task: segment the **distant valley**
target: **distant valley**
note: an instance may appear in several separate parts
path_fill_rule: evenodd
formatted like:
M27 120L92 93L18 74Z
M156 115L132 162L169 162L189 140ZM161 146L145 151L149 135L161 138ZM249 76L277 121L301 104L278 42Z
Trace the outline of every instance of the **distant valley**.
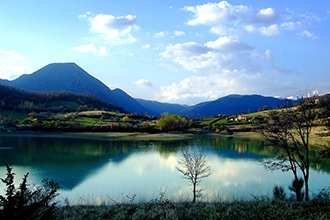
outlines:
M259 95L230 95L213 101L205 102L192 106L164 103L153 101L133 98L121 89L114 89L112 90L99 80L89 74L75 63L52 63L42 68L31 74L25 74L16 79L11 81L7 80L0 80L0 84L22 90L32 92L67 92L80 95L87 94L97 97L100 101L117 109L121 109L126 112L146 115L157 116L165 112L178 114L186 116L201 117L209 117L221 114L224 115L229 115L247 112L252 112L264 109L278 108L284 105L290 104L290 100L274 98L275 97L266 97Z

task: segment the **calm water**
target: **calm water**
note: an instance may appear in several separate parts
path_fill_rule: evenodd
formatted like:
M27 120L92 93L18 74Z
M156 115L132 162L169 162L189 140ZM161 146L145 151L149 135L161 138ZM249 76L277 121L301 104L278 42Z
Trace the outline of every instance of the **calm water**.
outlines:
M291 173L271 172L264 169L260 162L264 158L271 158L275 156L273 149L264 146L264 142L260 140L224 137L208 137L185 140L165 141L125 141L118 138L89 138L85 136L65 137L59 135L55 136L41 135L28 135L20 136L12 134L10 135L0 135L0 176L5 178L5 162L14 167L16 175L16 182L20 182L23 175L29 171L29 183L38 183L45 178L52 179L61 185L60 200L68 199L71 204L82 203L90 203L94 204L120 202L130 202L134 196L134 202L148 201L159 197L161 192L165 192L166 196L173 200L191 200L191 186L187 180L182 178L180 174L176 169L177 162L181 157L181 149L192 147L204 147L212 174L201 182L200 187L204 189L202 199L206 201L218 201L240 199L250 200L255 196L271 196L274 185L280 185L286 188L291 183L292 177ZM313 163L310 180L311 193L317 193L321 189L330 185L330 168L328 164L321 164ZM3 194L3 184L0 185L0 193Z

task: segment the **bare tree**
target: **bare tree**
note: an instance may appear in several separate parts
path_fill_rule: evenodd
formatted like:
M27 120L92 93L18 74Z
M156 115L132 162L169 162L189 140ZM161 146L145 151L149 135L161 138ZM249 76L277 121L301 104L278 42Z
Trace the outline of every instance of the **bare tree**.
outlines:
M322 121L327 131L327 133L323 135L325 135L330 136L330 94L326 95L324 95L323 98L320 103L321 107L321 113ZM330 159L330 149L329 147L325 147L325 149L321 151L321 158L324 159Z
M297 200L302 200L304 195L306 201L309 200L309 179L310 157L310 149L309 140L315 116L315 104L314 99L306 99L301 101L299 105L295 107L288 107L279 112L273 112L269 113L266 122L263 126L262 133L265 138L270 144L278 149L279 153L277 160L264 161L265 167L272 170L292 171L294 178L290 189L296 193ZM301 189L305 183L305 194L301 193ZM299 170L302 176L301 178L299 175Z
M182 174L184 178L189 180L192 184L193 188L193 202L196 202L196 198L201 197L201 195L202 189L196 189L199 184L202 178L204 178L208 177L211 173L211 169L207 162L205 152L201 149L185 149L183 150L182 151L182 159L178 162L180 166L181 167L176 167L178 171Z

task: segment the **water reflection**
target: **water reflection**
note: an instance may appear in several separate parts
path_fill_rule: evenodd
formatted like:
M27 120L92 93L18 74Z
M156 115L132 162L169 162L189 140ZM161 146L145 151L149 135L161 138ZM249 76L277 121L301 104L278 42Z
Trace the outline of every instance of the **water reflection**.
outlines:
M205 147L212 174L208 178L203 179L200 186L204 189L203 200L218 200L251 199L255 196L266 196L271 194L274 185L288 186L292 178L290 173L270 172L263 169L259 162L262 158L275 156L274 149L265 146L263 140L239 139L227 137L208 137L185 140L159 141L131 141L116 139L90 139L75 137L64 137L58 136L54 137L31 135L20 136L16 135L0 135L0 165L7 163L14 167L14 171L17 175L17 182L25 173L30 171L29 182L39 182L44 178L52 179L61 185L61 198L67 198L74 203L105 201L110 202L127 202L131 195L136 195L136 201L147 200L159 197L160 191L166 191L167 196L176 200L191 200L191 187L188 181L182 178L180 174L176 169L177 161L180 157L180 149L187 147ZM319 164L319 171L312 170L310 186L314 192L328 185L330 178L326 164ZM5 166L0 166L1 177L5 176Z

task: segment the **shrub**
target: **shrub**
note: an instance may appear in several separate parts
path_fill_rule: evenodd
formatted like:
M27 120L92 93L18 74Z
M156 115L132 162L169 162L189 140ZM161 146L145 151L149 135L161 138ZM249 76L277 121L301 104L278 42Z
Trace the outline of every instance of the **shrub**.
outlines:
M273 190L273 198L277 200L284 200L286 199L286 195L284 191L284 188L280 186L275 186Z
M27 180L29 173L25 174L18 188L15 187L14 177L15 173L12 172L12 168L7 164L7 173L5 179L1 178L1 180L6 186L5 195L0 195L0 207L2 208L0 218L1 219L50 219L53 215L56 209L57 202L53 201L58 194L57 191L60 186L56 183L47 179L42 181L43 185L30 188Z
M175 130L180 131L184 129L189 128L191 125L191 121L189 121L186 117L175 114L163 113L160 117L156 122L156 126L161 130L164 131L168 131Z

